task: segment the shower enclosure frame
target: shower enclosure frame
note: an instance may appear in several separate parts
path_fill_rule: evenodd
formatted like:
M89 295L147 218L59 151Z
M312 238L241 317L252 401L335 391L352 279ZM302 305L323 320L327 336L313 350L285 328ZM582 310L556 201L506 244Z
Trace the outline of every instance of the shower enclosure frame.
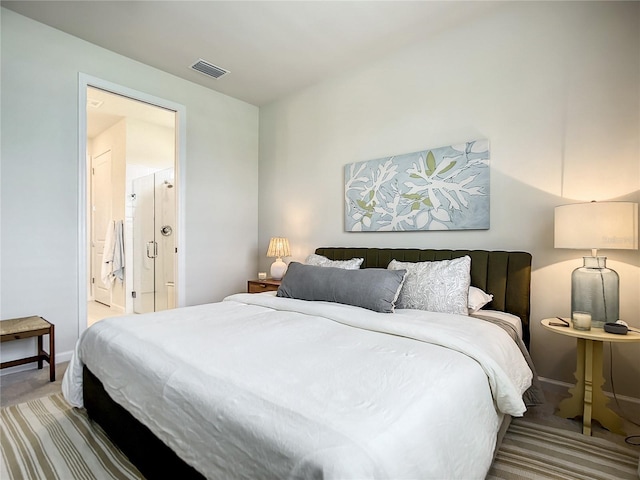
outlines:
M131 287L132 313L147 313L174 308L175 304L175 207L174 168L169 168L133 179L131 200L132 204L132 258L130 263L132 270L132 283Z

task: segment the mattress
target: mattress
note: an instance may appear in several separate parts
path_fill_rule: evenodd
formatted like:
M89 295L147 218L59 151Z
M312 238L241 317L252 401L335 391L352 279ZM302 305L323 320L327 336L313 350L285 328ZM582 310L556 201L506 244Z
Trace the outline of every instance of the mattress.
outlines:
M532 373L516 344L502 329L489 322L466 316L406 310L390 314L377 313L352 306L278 298L268 294L234 294L223 302L142 315L105 319L83 333L63 381L63 392L72 405L82 407L82 369L85 365L101 380L108 394L200 473L209 478L484 478L490 466L498 431L505 415L521 416L526 409L521 396L531 383Z

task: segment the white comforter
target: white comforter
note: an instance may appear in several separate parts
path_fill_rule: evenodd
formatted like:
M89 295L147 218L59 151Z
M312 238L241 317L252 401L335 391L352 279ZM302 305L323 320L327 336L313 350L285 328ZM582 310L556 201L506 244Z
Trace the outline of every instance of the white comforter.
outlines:
M235 294L222 302L143 315L105 319L83 333L62 383L64 395L72 405L82 407L82 365L86 365L103 383L106 391L185 460L208 478L323 478L327 479L398 478L484 478L489 467L503 414L520 415L526 410L521 397L531 382L532 374L515 343L496 325L469 317L407 310L385 315L346 305L279 298L269 294Z

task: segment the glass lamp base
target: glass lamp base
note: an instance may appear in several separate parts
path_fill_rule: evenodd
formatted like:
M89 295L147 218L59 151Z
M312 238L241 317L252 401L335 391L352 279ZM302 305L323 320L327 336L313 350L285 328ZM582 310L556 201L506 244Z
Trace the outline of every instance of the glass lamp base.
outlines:
M583 257L583 266L574 270L572 274L571 309L572 313L578 311L591 313L592 327L602 328L605 322L616 322L619 318L619 276L615 271L606 267L606 257Z

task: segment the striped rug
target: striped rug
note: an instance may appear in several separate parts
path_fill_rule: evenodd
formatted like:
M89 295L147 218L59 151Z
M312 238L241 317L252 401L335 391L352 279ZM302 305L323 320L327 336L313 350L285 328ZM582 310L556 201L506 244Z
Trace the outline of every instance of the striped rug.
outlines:
M144 479L118 449L113 446L100 428L88 420L84 410L71 408L59 393L51 396L2 409L0 421L0 479L28 480ZM516 418L510 427L489 473L487 479L523 480L530 479L596 480L638 480L638 449L620 447L607 441Z
M2 408L0 419L0 444L1 448L0 467L0 479L29 480L71 480L144 479L139 472L117 448L113 446L100 427L89 421L85 411L70 407L60 393L51 396L8 407Z
M522 419L513 419L486 479L552 479L575 480L638 480L638 466L640 449L631 447L626 448L599 438L588 437L578 433L547 426Z

